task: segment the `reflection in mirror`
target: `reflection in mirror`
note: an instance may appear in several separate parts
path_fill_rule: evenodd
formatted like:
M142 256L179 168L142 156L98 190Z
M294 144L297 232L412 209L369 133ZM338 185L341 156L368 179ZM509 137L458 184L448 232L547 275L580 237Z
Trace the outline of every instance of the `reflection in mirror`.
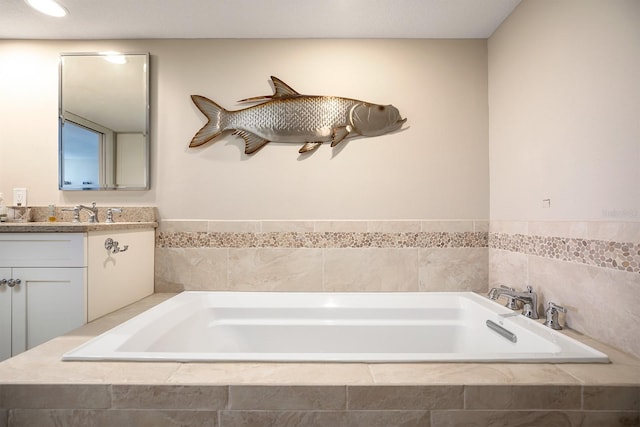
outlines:
M149 57L148 53L134 54L90 53L61 53L60 66L59 130L59 189L64 190L140 190L149 188L149 75L148 71Z

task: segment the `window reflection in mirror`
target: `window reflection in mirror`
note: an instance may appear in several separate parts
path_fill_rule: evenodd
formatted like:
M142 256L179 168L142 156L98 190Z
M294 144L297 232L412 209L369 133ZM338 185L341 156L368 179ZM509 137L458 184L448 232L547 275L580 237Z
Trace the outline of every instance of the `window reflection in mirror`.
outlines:
M148 170L149 143L148 100L149 83L148 68L149 54L121 54L117 56L95 53L61 54L60 68L59 159L60 163L59 188L63 190L111 190L115 189L136 190L149 189Z

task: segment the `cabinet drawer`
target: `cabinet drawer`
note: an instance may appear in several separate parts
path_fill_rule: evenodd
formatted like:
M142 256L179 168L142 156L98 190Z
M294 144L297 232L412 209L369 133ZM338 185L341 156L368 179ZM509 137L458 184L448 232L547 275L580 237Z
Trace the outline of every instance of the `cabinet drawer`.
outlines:
M0 267L86 267L86 235L82 233L0 233Z

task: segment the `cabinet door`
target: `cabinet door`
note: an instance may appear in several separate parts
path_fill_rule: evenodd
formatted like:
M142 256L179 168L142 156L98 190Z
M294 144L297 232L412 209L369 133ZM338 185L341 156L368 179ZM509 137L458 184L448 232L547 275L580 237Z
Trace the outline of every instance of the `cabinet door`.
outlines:
M11 289L5 284L0 286L0 361L11 357ZM0 281L3 279L7 280L11 278L11 269L7 268L0 268Z
M155 233L153 229L145 230L91 231L88 236L88 320L90 321L141 299L153 293L154 289L154 253ZM126 245L126 251L114 253L105 249L105 240L109 238L117 242L122 251Z
M21 283L12 288L12 356L61 335L86 323L86 286L86 268L13 268L13 279L20 279Z

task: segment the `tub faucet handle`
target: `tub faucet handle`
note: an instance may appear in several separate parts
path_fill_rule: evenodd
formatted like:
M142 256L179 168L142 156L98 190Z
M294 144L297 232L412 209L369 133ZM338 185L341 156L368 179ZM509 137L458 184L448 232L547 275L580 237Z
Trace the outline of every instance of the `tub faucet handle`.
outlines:
M546 318L544 325L549 327L555 330L559 330L563 329L558 320L558 311L565 313L567 312L566 308L558 305L550 301L548 304L548 307L545 312Z

